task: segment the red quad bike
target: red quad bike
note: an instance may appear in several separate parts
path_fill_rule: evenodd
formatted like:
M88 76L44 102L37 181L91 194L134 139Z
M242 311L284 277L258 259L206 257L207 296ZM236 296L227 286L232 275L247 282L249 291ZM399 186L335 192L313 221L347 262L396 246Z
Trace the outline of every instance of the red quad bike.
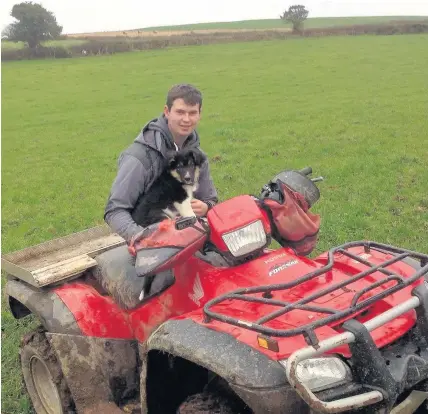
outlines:
M2 256L2 266L9 276L5 289L13 315L18 318L33 314L41 320L41 327L23 338L20 356L25 383L36 413L104 412L179 413L394 413L428 412L428 255L369 241L354 241L335 247L313 259L308 258L316 244L321 219L309 210L321 195L315 183L323 178L310 179L311 169L283 171L265 186L259 196L242 195L220 203L208 212L206 219L186 218L161 222L148 228L143 237L128 246L122 238L102 226ZM282 246L278 250L267 249L273 239Z

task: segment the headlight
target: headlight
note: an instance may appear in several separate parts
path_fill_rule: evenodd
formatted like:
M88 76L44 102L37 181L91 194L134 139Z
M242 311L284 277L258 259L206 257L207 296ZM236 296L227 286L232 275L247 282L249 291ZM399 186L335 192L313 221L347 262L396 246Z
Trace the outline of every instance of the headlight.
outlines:
M233 232L223 234L222 238L232 255L236 257L239 257L252 252L263 247L266 243L266 235L261 219L238 230L234 230Z
M313 358L302 361L297 365L296 374L300 381L302 382L313 392L321 391L335 387L351 381L352 377L350 369L343 361L338 358L332 357L326 357L322 358ZM284 360L279 362L285 367L288 361Z

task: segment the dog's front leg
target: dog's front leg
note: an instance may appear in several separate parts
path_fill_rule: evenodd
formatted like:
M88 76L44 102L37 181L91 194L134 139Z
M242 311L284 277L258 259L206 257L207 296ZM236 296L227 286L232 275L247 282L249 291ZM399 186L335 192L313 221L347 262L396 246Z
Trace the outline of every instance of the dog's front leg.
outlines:
M179 203L175 202L174 205L180 216L185 217L196 217L191 205L191 200L192 199L188 198L181 203Z
M178 213L168 208L162 210L167 218L173 219L177 217Z

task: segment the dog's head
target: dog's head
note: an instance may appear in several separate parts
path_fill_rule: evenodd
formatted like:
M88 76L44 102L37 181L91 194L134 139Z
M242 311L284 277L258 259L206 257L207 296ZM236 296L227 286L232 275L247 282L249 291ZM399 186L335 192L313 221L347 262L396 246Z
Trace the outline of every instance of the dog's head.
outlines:
M196 185L199 179L199 172L202 164L206 158L200 150L194 148L190 149L186 149L171 153L168 156L168 167L174 177L184 184L189 185Z

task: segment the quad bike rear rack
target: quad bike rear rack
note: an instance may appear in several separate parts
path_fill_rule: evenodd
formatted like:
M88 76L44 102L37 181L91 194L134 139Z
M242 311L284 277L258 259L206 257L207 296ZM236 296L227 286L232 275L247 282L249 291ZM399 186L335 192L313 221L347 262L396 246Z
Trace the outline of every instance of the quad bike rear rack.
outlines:
M206 321L213 319L255 331L268 336L287 337L303 334L309 346L301 348L292 353L285 363L288 382L300 396L314 411L322 413L338 413L370 406L371 411L375 404L382 404L391 409L406 382L394 378L380 352L371 337L370 332L409 311L415 309L417 317L416 327L425 347L428 343L428 277L424 282L413 289L411 298L399 304L363 323L353 320L343 323L344 332L319 342L314 330L318 327L341 320L406 287L428 274L428 255L370 241L358 241L344 244L329 250L327 264L316 271L311 272L292 282L251 288L239 289L220 296L206 303L204 310ZM322 355L328 351L349 343L352 356L356 355L354 368L358 378L365 378L364 382L366 386L363 392L330 401L321 400L297 374L297 368L302 361ZM344 255L365 265L369 268L359 273L345 281L338 283L292 303L269 299L271 292L290 288L322 275L331 270L334 264L334 256L338 253ZM312 301L346 286L375 272L383 273L386 277L355 293L349 307L340 311L307 304ZM281 308L262 317L255 322L242 321L213 311L209 308L219 303L231 299L268 304ZM321 319L296 328L283 330L268 328L263 324L296 309L313 311L328 315ZM427 392L413 391L404 401L390 411L391 414L400 414L413 412L428 396ZM363 247L367 254L372 248L394 257L376 265L348 251L352 247ZM392 264L411 259L420 261L420 269L416 268L414 274L406 279L386 268ZM394 285L367 299L358 302L364 294L391 281L396 281ZM422 372L428 367L428 355L424 359L420 358L415 366L419 364ZM255 293L265 293L261 299L250 295ZM363 360L357 358L364 354Z
M35 287L42 288L57 283L61 283L78 277L87 270L97 265L95 257L105 251L125 244L125 240L117 234L112 232L107 225L101 225L83 231L44 242L40 244L6 254L1 256L1 267L6 273Z
M280 337L290 337L298 335L303 335L309 345L317 346L318 342L315 329L346 318L360 311L374 303L410 285L428 273L428 255L371 241L358 241L344 244L330 249L326 265L291 282L238 289L219 296L207 302L203 310L206 323L213 319L260 333L267 336ZM270 298L273 291L287 290L320 276L324 275L333 268L336 254L342 254L365 265L369 268L341 282L327 287L292 303ZM320 306L308 305L313 301L347 286L376 272L383 273L386 277L355 293L349 308L338 310ZM280 308L264 316L253 322L234 318L210 309L215 305L228 300L235 300L272 305ZM326 316L298 327L289 329L276 329L264 326L268 322L294 310L303 310L325 314ZM376 265L348 251L349 248L363 247L366 254L372 249L393 255L392 258ZM409 277L405 278L386 268L396 262L409 260L410 259L420 261L421 269L417 270ZM364 300L358 301L366 293L391 281L396 281L394 285ZM250 296L257 293L263 293L262 297Z

